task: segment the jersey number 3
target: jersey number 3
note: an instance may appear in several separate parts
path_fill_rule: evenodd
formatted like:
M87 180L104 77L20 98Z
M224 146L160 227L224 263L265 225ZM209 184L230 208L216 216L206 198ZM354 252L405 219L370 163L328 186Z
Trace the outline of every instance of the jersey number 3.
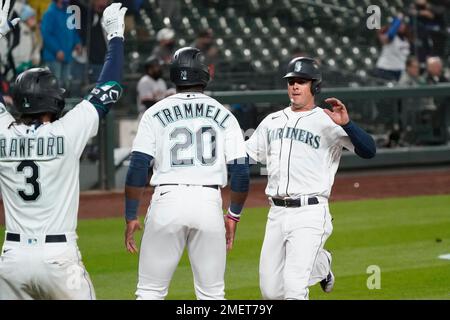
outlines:
M24 172L25 168L31 168L31 175L27 176L25 180L28 185L29 183L32 187L32 192L27 193L25 190L18 190L19 196L25 201L33 201L37 199L40 195L40 185L38 181L39 175L39 168L37 164L33 161L29 160L25 160L20 162L19 166L17 168L17 172L25 174Z
M190 166L194 165L194 158L188 158L180 159L178 152L190 148L195 142L196 146L196 150L195 155L199 162L203 165L213 165L216 159L216 136L217 134L213 127L208 126L206 127L201 127L194 135L191 131L186 128L177 128L171 132L170 137L171 140L178 140L180 135L185 137L185 142L181 143L176 143L171 149L171 164L173 167L178 166ZM203 138L205 134L209 134L209 139L211 154L209 158L204 156L204 149L206 141L208 140Z

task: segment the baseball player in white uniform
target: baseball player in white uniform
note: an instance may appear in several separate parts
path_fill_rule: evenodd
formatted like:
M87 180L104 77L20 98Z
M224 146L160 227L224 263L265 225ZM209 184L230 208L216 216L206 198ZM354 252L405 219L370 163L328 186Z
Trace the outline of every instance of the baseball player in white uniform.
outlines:
M170 76L177 88L177 93L157 103L145 112L141 120L133 146L130 166L126 181L126 226L125 243L129 252L138 252L132 235L140 227L137 217L137 209L141 195L148 178L148 171L153 161L153 174L150 183L155 189L145 220L145 229L142 240L139 262L139 277L136 294L137 299L162 299L166 297L172 276L186 246L192 268L197 299L224 299L224 276L226 260L226 251L232 248L236 226L248 191L249 173L243 136L236 118L220 103L202 93L209 80L209 73L202 53L197 48L185 47L175 52L170 68ZM231 203L227 215L223 218L220 188L227 184L227 170L231 177Z
M332 290L335 279L331 269L331 254L323 248L332 231L332 219L329 211L328 200L343 148L347 149L364 158L370 158L375 155L376 149L372 138L350 120L344 104L335 98L324 100L332 106L333 111L316 106L314 96L320 92L322 75L315 61L311 58L297 57L290 62L287 69L288 93L291 102L290 106L267 116L260 124L250 139L246 142L247 152L250 158L267 165L268 183L265 191L271 203L260 260L260 288L264 299L309 299L308 287L320 281L323 290L328 293Z
M26 71L18 76L13 92L14 106L19 116L14 119L6 109L0 96L0 182L5 210L6 233L0 259L0 299L95 299L95 293L90 279L82 262L77 243L76 229L79 198L79 159L88 140L97 134L99 119L107 113L109 107L119 99L122 90L119 84L123 62L123 40L125 8L121 9L121 3L116 3L105 9L103 24L109 40L107 58L97 85L88 96L73 109L60 118L64 105L64 89L59 87L56 77L47 69L37 68ZM0 15L0 36L4 36L14 25L6 20L10 0L6 0Z

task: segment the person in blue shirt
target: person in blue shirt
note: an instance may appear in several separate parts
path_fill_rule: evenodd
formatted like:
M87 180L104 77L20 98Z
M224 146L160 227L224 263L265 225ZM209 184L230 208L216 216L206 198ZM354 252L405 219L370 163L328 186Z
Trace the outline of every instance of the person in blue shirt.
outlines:
M59 80L61 85L69 87L70 74L70 67L73 59L71 54L75 49L79 54L82 50L80 38L75 28L71 29L70 21L72 12L67 12L67 8L69 4L70 0L53 0L53 1L44 15L42 20L41 29L44 44L43 47L43 62L49 67L52 72Z

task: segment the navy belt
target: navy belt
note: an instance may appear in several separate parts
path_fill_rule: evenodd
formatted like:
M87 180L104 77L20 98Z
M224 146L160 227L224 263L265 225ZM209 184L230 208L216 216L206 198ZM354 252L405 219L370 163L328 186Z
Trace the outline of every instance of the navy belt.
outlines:
M215 189L219 189L219 185L199 185L199 186L211 188ZM189 185L187 184L161 184L157 186L172 186L185 185Z
M275 206L290 207L301 207L301 200L299 199L291 199L289 198L285 199L275 198L271 198ZM309 197L308 200L308 205L312 205L320 203L317 197Z
M67 242L67 240L66 235L62 234L63 235L47 235L45 239L45 242L48 243L58 243ZM20 242L20 238L21 240L20 234L13 233L9 233L9 231L6 235L6 240L9 241L16 242Z

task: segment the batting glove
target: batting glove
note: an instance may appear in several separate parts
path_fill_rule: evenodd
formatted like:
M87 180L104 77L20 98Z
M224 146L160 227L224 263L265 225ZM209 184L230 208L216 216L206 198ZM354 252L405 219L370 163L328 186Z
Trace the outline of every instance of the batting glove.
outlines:
M121 8L122 4L120 3L113 3L105 9L103 14L102 23L103 28L107 34L108 41L115 37L120 37L124 40L125 20L125 15L127 8L125 7Z
M5 0L3 4L3 0L0 0L0 39L2 38L9 32L19 23L20 19L21 18L16 18L11 21L8 21L8 16L10 5L10 0Z

